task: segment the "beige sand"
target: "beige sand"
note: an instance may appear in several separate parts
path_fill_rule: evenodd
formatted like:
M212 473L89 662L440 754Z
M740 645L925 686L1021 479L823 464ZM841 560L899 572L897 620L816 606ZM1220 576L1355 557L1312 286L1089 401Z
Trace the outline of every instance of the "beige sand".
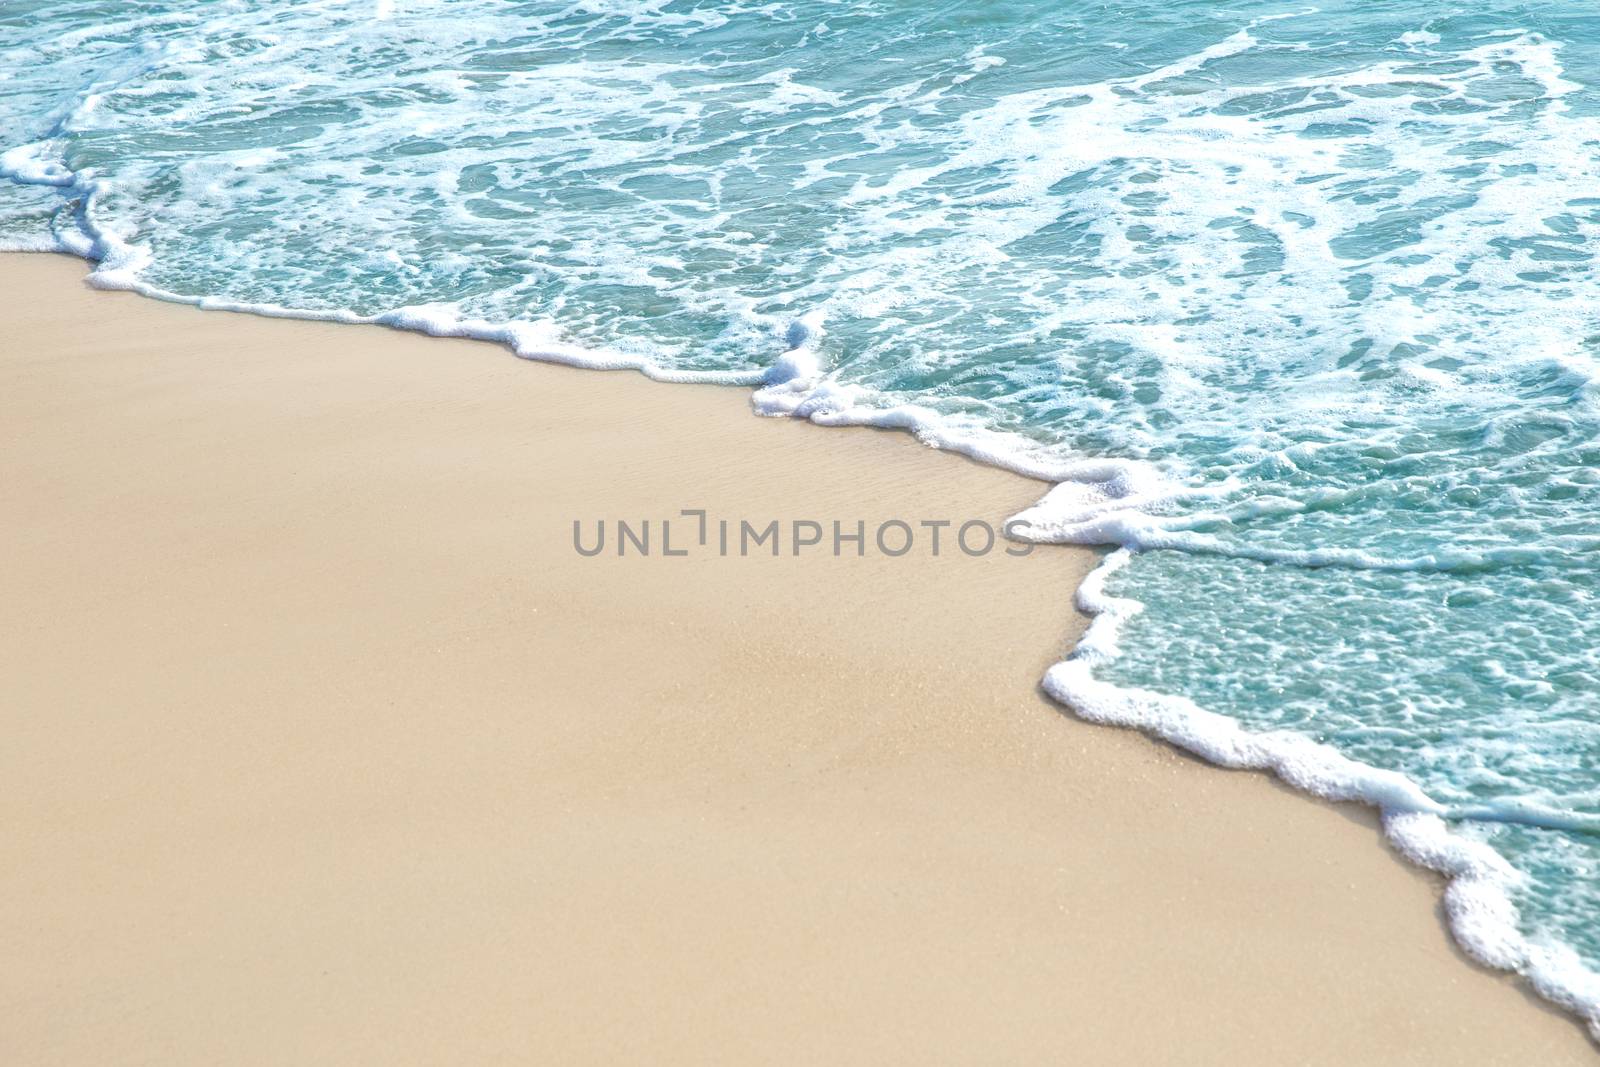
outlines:
M1440 926L1436 885L1383 850L1369 815L1303 800L1259 776L1216 771L1134 734L1078 724L1037 695L1036 680L1078 626L1069 599L1089 553L1044 549L1029 557L580 559L571 547L571 519L661 516L695 505L732 518L1004 518L1040 487L885 434L751 418L744 393L523 363L488 345L192 310L82 286L83 264L58 257L0 257L0 704L7 714L0 758L0 1063L54 1064L1377 1062L1555 1064L1593 1057L1577 1025L1459 957Z

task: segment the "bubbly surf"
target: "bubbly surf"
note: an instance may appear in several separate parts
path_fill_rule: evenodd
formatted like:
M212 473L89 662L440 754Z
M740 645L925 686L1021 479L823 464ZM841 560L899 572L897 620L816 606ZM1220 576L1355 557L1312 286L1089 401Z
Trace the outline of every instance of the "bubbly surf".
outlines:
M971 6L868 0L774 2L421 0L271 4L21 0L0 13L0 247L73 252L94 261L94 283L209 306L494 339L522 356L753 388L757 410L820 423L902 426L932 443L1057 484L1019 519L1031 538L1117 547L1078 594L1094 624L1045 687L1083 717L1145 728L1225 765L1268 769L1308 792L1376 804L1396 845L1448 877L1453 932L1479 960L1516 971L1600 1032L1600 520L1600 283L1600 19L1586 3L1485 3L1445 16L1429 4L1126 3L1116 18L1037 0Z

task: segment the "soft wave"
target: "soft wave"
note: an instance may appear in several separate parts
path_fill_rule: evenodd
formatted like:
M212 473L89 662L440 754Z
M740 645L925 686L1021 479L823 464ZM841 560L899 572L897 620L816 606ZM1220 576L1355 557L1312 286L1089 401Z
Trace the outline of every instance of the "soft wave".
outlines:
M401 328L495 342L524 357L751 388L759 414L906 429L930 444L1055 485L1012 529L1034 540L1118 546L1079 595L1095 622L1046 687L1085 717L1146 728L1226 765L1266 769L1315 794L1376 804L1406 854L1449 875L1452 929L1478 958L1523 972L1542 993L1596 1021L1600 784L1584 761L1600 722L1600 560L1600 346L1591 329L1599 238L1600 98L1567 58L1600 48L1574 0L1528 9L1495 0L1447 17L1416 3L1285 13L1253 0L1223 12L1194 0L1135 3L1115 19L1040 0L994 4L982 18L888 0L691 3L238 3L201 11L157 0L133 15L104 0L63 0L27 20L0 21L0 65L14 72L0 101L0 248L69 251L94 261L91 283L214 308Z

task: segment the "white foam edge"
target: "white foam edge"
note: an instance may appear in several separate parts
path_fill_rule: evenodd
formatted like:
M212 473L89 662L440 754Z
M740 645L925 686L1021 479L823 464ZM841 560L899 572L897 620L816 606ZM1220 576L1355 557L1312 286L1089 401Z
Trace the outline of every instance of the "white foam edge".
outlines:
M0 175L22 183L72 187L82 198L75 232L56 232L52 238L33 237L0 241L0 252L55 252L76 255L94 264L86 280L96 288L125 291L168 302L191 305L206 310L223 310L264 316L359 325L380 325L442 337L456 337L500 343L522 358L597 370L636 370L655 380L679 383L754 385L763 380L763 371L691 371L664 366L638 354L582 346L560 340L553 322L499 322L465 317L446 305L411 306L367 316L343 309L305 309L276 304L181 294L142 281L141 275L151 259L148 251L123 241L94 224L92 205L100 183L75 181L37 163L25 168L18 163L33 159L18 149L0 156Z
M1543 998L1581 1018L1594 1042L1600 1043L1600 978L1566 945L1533 943L1521 933L1510 889L1522 876L1493 849L1450 830L1444 809L1407 776L1350 760L1329 746L1286 732L1251 733L1234 720L1206 710L1184 697L1119 686L1097 679L1093 669L1117 657L1121 627L1143 604L1105 591L1106 579L1132 559L1133 549L1116 548L1081 582L1075 600L1092 621L1068 657L1047 670L1042 686L1050 696L1084 721L1139 729L1222 767L1268 771L1297 789L1325 800L1365 802L1379 810L1386 837L1401 855L1447 879L1444 901L1452 936L1471 958L1490 968L1518 974ZM501 343L523 358L603 370L632 369L659 381L759 386L752 403L759 414L803 418L822 426L866 426L907 430L925 444L1055 485L1042 499L1006 523L1007 532L1031 540L1086 544L1139 544L1151 532L1145 506L1180 490L1151 465L1133 461L1105 460L1067 463L1031 455L1011 436L956 422L939 412L913 403L883 407L856 403L857 390L824 382L813 350L821 322L805 317L785 337L792 347L768 372L676 371L635 355L555 341L544 323L500 323L464 318L443 306L410 307L373 315L176 294L138 279L149 255L105 233L58 235L53 245L39 240L0 243L0 251L67 252L96 263L87 280L97 288L128 291L167 302L281 318L373 325ZM13 172L7 176L31 183L65 185L55 174L25 178ZM79 216L86 230L95 231L89 218Z
M1295 788L1325 800L1362 802L1378 809L1386 838L1405 859L1445 877L1444 905L1451 934L1468 956L1487 967L1521 975L1539 996L1583 1019L1593 1040L1600 1044L1600 978L1566 945L1531 942L1521 931L1511 891L1524 876L1488 845L1452 830L1444 809L1407 776L1351 760L1332 747L1296 734L1280 731L1250 732L1233 719L1208 711L1187 698L1116 685L1096 677L1095 670L1118 657L1122 625L1144 608L1139 601L1106 592L1108 578L1132 560L1134 551L1122 547L1110 553L1080 584L1076 603L1092 620L1070 655L1047 670L1042 688L1084 721L1139 729L1222 767L1266 771Z
M665 367L643 356L607 349L591 348L557 340L550 325L536 322L501 323L461 316L446 306L412 306L372 315L363 315L343 309L302 309L271 303L241 301L209 296L196 297L177 293L140 281L135 270L123 267L107 271L94 270L86 281L96 288L125 291L164 301L189 305L205 310L221 310L271 317L361 325L379 325L441 337L457 337L501 344L521 358L596 370L633 370L663 382L742 385L757 384L763 372L695 371ZM0 247L0 251L80 252L61 243L52 245L14 243Z

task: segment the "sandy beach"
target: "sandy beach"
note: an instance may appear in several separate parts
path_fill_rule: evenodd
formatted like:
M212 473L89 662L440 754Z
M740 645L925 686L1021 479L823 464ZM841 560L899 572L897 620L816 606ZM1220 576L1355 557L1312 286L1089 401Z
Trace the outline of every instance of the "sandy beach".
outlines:
M378 1063L1583 1063L1595 1053L1577 1024L1454 949L1438 916L1438 883L1387 852L1369 812L1314 803L1259 775L1222 772L1135 734L1078 723L1038 693L1038 679L1082 627L1071 594L1095 556L1086 550L884 555L580 556L572 522L671 517L702 507L714 518L1003 522L1044 487L883 433L750 417L746 392L526 363L488 344L197 310L85 286L86 264L61 256L0 256L0 634L0 697L10 734L0 759L1 1060L10 1065Z

